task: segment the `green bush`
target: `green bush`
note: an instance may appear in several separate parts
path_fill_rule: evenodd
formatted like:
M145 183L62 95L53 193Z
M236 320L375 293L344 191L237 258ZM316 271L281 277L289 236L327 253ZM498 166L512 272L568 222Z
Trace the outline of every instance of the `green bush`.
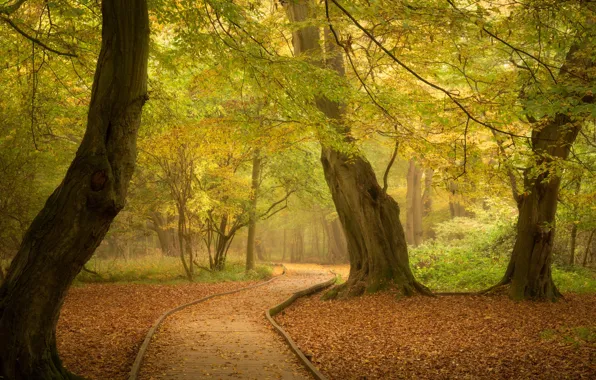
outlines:
M515 230L513 221L487 215L477 214L477 218L457 218L438 224L435 228L437 238L427 242L419 247L410 249L410 261L416 278L435 292L466 292L483 290L497 283L503 276L509 261L515 239ZM593 271L585 268L553 265L553 279L562 292L573 292L577 293L596 292L596 276Z

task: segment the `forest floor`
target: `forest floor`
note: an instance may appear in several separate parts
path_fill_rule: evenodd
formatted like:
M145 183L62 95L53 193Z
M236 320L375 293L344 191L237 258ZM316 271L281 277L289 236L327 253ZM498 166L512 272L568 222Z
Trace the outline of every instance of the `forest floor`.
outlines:
M554 303L514 302L503 296L463 296L398 298L395 294L381 293L345 300L323 301L317 295L300 300L275 318L290 334L307 355L312 355L312 361L329 379L393 379L408 378L431 379L582 379L596 379L596 295L566 295L564 300Z
M257 282L192 283L172 285L124 284L93 284L71 288L63 306L57 329L57 339L58 349L65 366L71 371L90 379L127 379L138 350L147 332L159 316L168 310L182 304L214 294L245 287Z

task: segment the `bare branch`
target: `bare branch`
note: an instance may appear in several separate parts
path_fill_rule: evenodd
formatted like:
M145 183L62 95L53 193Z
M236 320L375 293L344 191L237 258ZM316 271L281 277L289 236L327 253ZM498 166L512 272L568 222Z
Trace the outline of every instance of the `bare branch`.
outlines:
M383 188L382 193L386 194L388 186L388 176L391 168L394 163L395 160L398 152L399 145L399 141L397 137L396 136L394 149L391 157L383 176Z

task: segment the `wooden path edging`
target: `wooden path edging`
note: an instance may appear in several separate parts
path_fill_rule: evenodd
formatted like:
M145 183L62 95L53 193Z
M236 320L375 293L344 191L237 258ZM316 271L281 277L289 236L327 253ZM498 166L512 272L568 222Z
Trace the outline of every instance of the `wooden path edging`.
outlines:
M321 291L335 284L338 278L336 274L335 277L327 281L313 286L295 293L289 298L281 303L265 311L265 315L267 319L281 336L284 338L292 350L307 368L312 375L318 380L327 380L327 379L304 354L299 348L290 336L273 318L273 317L281 312L295 302L299 298L311 295Z
M226 292L213 294L191 302L179 306L163 313L156 321L148 332L138 352L130 372L128 380L137 380L142 362L144 356L149 346L151 339L159 327L167 317L183 309L206 301L213 298L232 294L251 289L265 285L286 274L286 269L283 265L283 271L282 275L276 276L266 281L242 288Z

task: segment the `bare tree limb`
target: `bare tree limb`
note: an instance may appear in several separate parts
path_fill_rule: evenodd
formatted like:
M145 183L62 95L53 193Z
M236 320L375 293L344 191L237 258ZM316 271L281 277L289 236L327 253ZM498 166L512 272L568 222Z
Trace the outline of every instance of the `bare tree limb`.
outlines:
M396 136L395 142L394 149L389 162L384 173L383 180L383 187L382 191L384 195L385 194L387 193L388 185L388 176L390 172L392 166L397 156L399 145L399 141L397 137Z

